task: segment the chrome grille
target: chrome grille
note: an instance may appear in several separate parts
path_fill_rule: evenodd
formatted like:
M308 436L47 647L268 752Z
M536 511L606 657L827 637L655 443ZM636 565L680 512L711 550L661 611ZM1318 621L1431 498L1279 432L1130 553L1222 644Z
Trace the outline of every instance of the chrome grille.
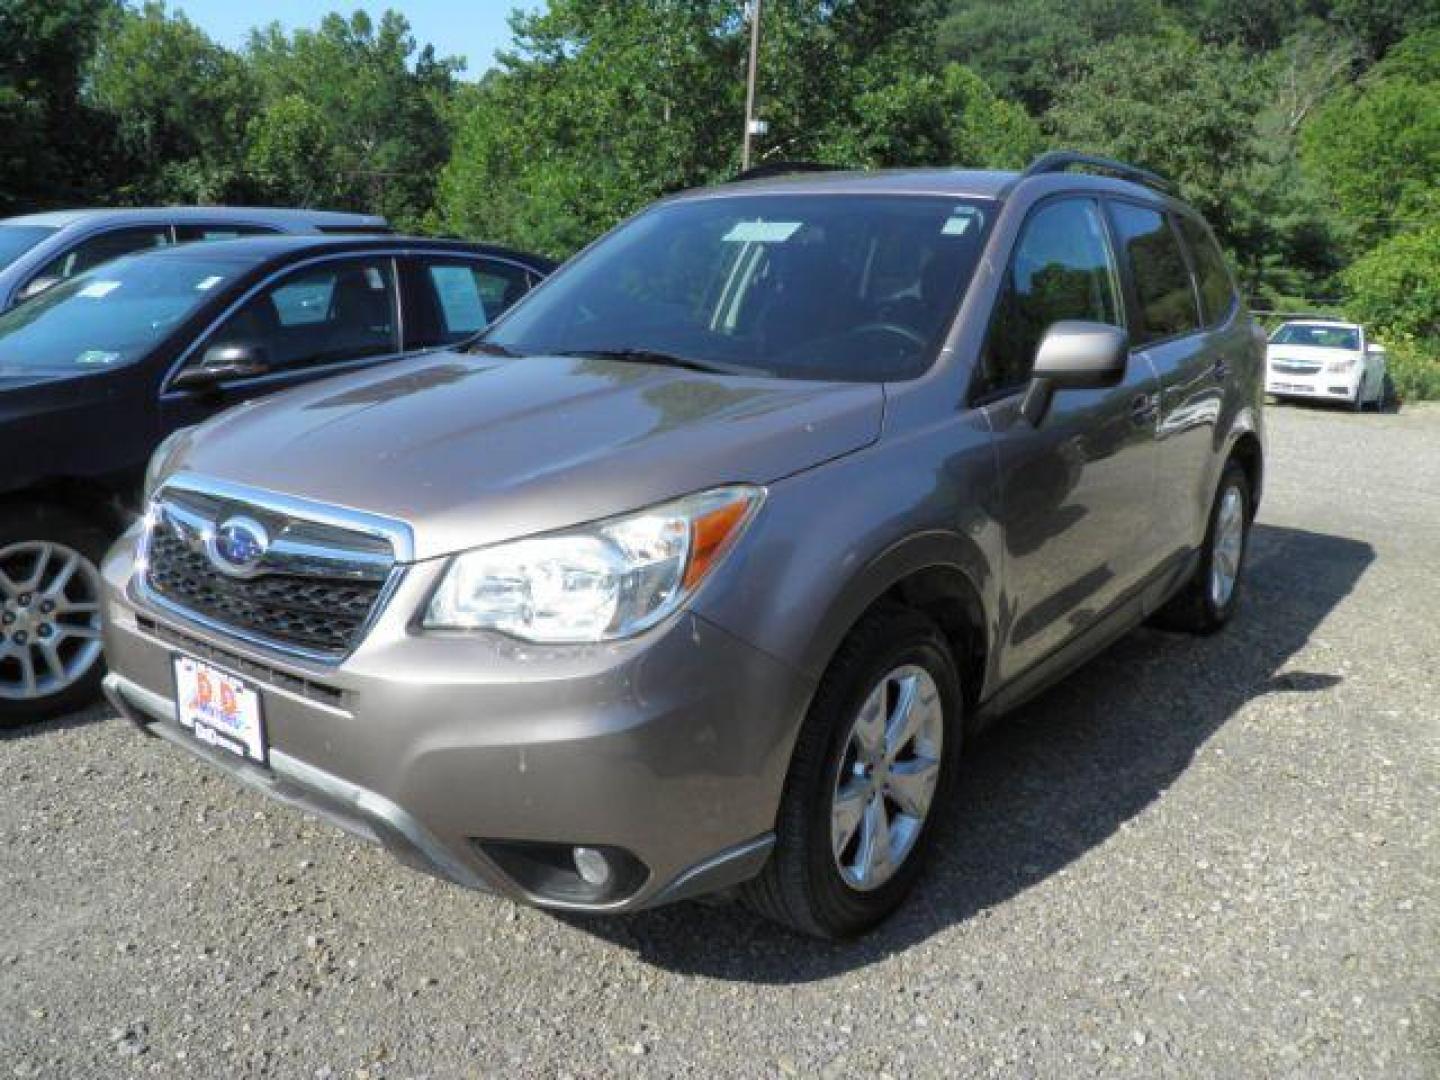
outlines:
M383 536L302 517L257 501L202 491L166 487L151 504L146 545L145 584L152 595L182 613L265 644L336 660L355 648L377 611L396 566L393 544ZM262 524L270 541L258 564L240 577L215 558L213 539L225 522L238 516Z

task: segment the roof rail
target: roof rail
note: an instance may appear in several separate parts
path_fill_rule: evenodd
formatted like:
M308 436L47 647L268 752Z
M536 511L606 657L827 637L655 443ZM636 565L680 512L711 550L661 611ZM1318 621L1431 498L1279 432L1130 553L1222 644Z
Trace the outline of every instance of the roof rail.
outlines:
M1084 166L1169 194L1174 192L1173 184L1166 178L1152 171L1109 158L1072 151L1062 151L1046 152L1037 157L1021 173L1021 179L1040 175L1064 172L1075 166Z
M763 163L741 172L730 178L730 182L740 182L790 174L841 171L841 166L805 161L776 161Z

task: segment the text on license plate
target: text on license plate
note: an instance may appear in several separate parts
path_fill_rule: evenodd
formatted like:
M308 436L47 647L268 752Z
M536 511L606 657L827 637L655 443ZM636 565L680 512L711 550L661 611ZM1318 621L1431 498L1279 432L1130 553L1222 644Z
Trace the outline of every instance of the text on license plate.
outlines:
M268 758L259 692L242 679L191 657L175 656L174 664L179 724L201 741L246 759L265 764Z

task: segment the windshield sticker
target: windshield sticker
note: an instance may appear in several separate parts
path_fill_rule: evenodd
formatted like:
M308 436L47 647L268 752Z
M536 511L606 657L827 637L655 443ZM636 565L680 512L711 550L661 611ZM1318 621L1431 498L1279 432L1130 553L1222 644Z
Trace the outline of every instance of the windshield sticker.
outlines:
M197 291L207 291L212 288L223 280L222 275L211 275L200 281L195 287Z
M102 299L121 286L121 282L112 280L99 280L88 284L78 292L78 296L84 298Z
M965 235L976 221L979 213L974 208L966 207L957 207L945 222L942 228L942 235L953 236Z
M372 290L382 290L384 287L384 282L381 274L378 268L371 266L365 268L365 276L368 287Z
M783 243L791 238L802 226L803 222L781 222L747 221L738 223L721 239L726 242Z
M102 366L112 364L122 359L120 352L93 349L84 351L77 356L75 361L78 365L95 366Z

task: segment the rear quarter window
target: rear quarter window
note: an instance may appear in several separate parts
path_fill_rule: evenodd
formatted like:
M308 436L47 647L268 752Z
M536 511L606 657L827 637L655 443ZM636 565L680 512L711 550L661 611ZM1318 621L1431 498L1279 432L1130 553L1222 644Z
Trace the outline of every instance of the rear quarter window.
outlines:
M1197 220L1187 216L1180 216L1181 231L1193 257L1204 317L1207 325L1214 326L1224 321L1234 307L1236 299L1233 283L1221 253L1208 229Z
M1141 344L1183 335L1199 329L1200 323L1192 280L1179 240L1167 217L1157 209L1124 202L1113 202L1111 210L1122 258L1128 265L1141 311L1141 325L1132 329L1132 341Z

